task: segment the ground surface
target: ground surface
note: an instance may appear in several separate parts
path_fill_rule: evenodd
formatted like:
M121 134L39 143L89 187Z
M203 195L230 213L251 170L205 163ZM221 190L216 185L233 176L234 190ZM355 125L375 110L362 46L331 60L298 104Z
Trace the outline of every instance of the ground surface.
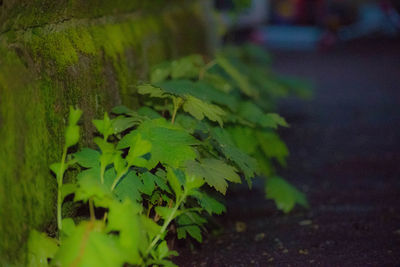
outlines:
M338 46L329 51L317 52L275 52L275 68L282 73L309 77L316 85L315 98L310 102L292 99L286 100L281 104L280 111L292 125L291 129L281 132L291 151L288 168L281 173L306 193L311 205L311 210L296 209L287 216L276 211L272 202L264 200L262 188L255 188L250 192L242 188L228 196L228 214L219 219L225 228L221 234L209 237L205 242L193 251L186 247L179 247L181 256L174 260L181 266L400 266L400 41L366 40ZM237 222L243 222L242 227L237 227Z

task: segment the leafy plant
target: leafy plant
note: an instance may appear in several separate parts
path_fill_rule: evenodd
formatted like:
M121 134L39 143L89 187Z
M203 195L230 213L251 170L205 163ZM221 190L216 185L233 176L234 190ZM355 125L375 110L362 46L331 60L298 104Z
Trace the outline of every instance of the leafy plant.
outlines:
M305 196L281 178L275 177L272 159L284 166L288 150L275 131L276 127L288 127L287 122L276 113L267 112L260 106L262 91L258 90L250 76L243 75L242 66L222 53L213 61L205 63L200 55L194 55L156 66L151 74L150 83L138 84L138 92L143 106L136 111L123 106L114 107L111 117L106 111L102 120L92 120L99 135L93 139L96 148L85 148L75 153L68 154L68 150L79 141L79 128L77 124L82 112L71 107L61 161L50 166L56 177L58 186L57 210L58 236L54 239L33 230L28 241L31 266L48 266L48 259L53 266L89 266L156 265L175 266L169 259L178 253L170 249L167 244L168 236L175 235L179 239L190 237L201 242L208 216L225 212L225 206L214 198L218 194L225 195L230 182L241 183L243 177L251 188L253 177L261 173L274 178L267 178L267 197L276 201L277 207L288 213L296 203L307 206ZM61 217L62 205L68 195L73 195L73 201L88 207L88 218L82 220ZM76 177L76 183L63 183L64 174L73 165L78 166L80 170Z

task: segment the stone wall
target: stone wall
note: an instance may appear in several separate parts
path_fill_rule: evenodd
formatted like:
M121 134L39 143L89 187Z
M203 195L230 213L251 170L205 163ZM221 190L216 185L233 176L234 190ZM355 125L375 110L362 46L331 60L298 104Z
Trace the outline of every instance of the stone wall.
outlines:
M47 166L60 158L63 141L63 132L69 105L77 106L84 110L82 122L83 139L80 145L86 145L93 132L91 120L121 103L131 106L138 106L135 94L135 82L146 79L149 70L153 64L193 52L206 53L207 44L201 5L197 1L173 0L136 1L132 0L0 0L0 265L21 264L25 258L25 242L31 227L55 233L55 211L56 183Z

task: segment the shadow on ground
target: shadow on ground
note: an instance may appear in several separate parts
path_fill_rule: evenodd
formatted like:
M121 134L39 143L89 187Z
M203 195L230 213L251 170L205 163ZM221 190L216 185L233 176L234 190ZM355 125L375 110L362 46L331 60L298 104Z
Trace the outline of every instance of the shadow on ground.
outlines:
M364 40L336 47L330 51L316 52L275 52L275 69L282 73L308 77L316 83L315 98L309 102L289 98L280 104L280 113L286 117L292 127L281 132L291 151L288 168L282 171L283 176L306 192L311 206L310 210L296 209L288 215L276 211L272 202L264 199L262 186L258 186L250 192L244 188L231 193L228 198L228 213L219 219L225 229L219 235L209 236L205 242L193 250L188 247L177 247L181 255L174 260L181 266L396 266L400 265L400 40Z

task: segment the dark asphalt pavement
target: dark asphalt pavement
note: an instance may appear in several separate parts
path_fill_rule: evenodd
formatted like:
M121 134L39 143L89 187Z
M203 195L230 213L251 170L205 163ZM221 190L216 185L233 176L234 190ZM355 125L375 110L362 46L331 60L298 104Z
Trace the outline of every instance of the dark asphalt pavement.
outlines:
M249 191L243 188L229 194L227 214L219 219L225 229L218 235L210 235L204 243L192 250L187 247L177 247L182 255L174 260L181 266L400 266L400 40L365 40L337 46L328 51L302 52L274 52L275 59L274 68L281 73L309 78L315 85L315 96L311 102L292 98L284 100L280 105L280 112L291 123L291 128L280 131L291 152L287 169L281 171L282 175L306 193L311 205L310 211L299 208L287 215L277 212L272 202L264 199L262 187Z

